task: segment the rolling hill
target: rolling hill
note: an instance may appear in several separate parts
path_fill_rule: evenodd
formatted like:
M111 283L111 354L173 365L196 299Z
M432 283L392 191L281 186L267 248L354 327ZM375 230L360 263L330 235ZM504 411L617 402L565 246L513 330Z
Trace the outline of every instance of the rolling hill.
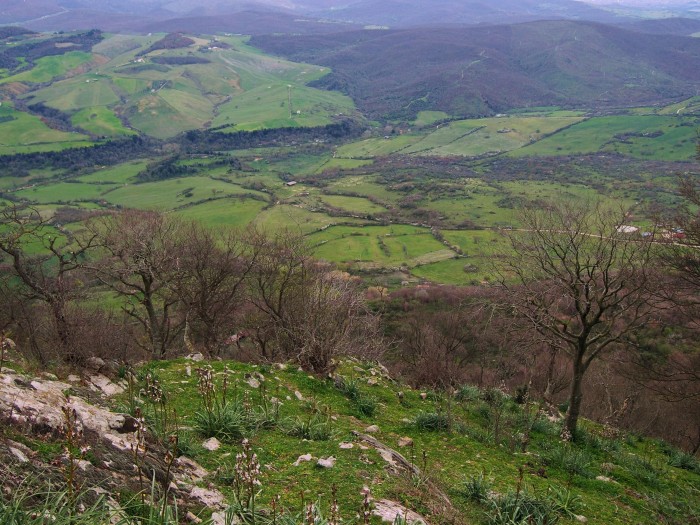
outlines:
M645 34L591 22L545 21L506 26L375 31L362 31L330 36L262 36L253 38L251 43L267 52L330 67L334 72L316 82L315 86L341 91L351 96L362 111L374 118L413 118L421 110L438 110L460 116L484 116L516 108L539 106L586 107L608 107L655 104L694 95L700 76L700 40L687 37Z

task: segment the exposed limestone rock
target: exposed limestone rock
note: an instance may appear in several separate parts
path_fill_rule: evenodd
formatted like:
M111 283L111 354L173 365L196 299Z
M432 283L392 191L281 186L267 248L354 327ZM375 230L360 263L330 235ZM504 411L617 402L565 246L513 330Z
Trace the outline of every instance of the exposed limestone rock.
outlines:
M198 517L193 513L191 511L186 514L185 518L187 522L191 523L198 524L202 523L202 519Z
M213 437L202 443L202 447L210 451L214 451L219 449L221 445L220 441Z
M89 377L89 386L96 391L101 391L105 396L109 397L123 393L125 391L124 387L110 381L110 379L103 375L100 374Z
M354 447L353 443L346 442L341 442L338 446L342 449L351 449Z
M380 432L380 428L376 425L371 425L365 429L365 432L370 433L376 433Z
M193 482L198 482L204 479L208 475L208 471L191 459L185 456L182 456L176 459L176 463L187 477Z
M398 446L401 447L413 446L414 442L412 438L408 437L400 437L398 441Z
M224 497L222 493L217 490L213 490L200 487L193 487L190 492L190 497L198 501L204 506L212 508L223 508L224 504Z
M295 391L294 394L296 398L300 401L303 401L304 399L303 395L298 391Z
M109 493L128 486L132 490L142 490L143 476L163 486L168 486L185 508L191 505L197 508L205 506L218 510L224 510L225 496L215 489L198 487L210 473L190 458L180 457L169 468L164 462L166 451L163 445L153 438L147 430L138 432L141 423L131 416L112 412L78 397L81 387L64 382L32 379L0 372L0 415L4 418L0 424L11 425L23 433L60 438L68 416L74 420L75 429L81 433L81 441L91 450L92 462L82 458L74 460L81 474ZM21 444L6 440L0 443L4 448L4 457L36 469L40 473L44 467L40 457ZM138 464L133 461L135 452L139 455ZM65 391L78 392L68 397ZM90 395L91 402L96 396Z
M23 445L19 444L20 443L11 442L11 446L9 448L10 453L19 461L22 463L28 463L30 460L28 456L31 452L28 448Z
M336 462L336 458L332 456L331 456L327 458L320 458L317 462L317 466L324 468L332 468L334 467Z
M106 363L102 358L93 356L85 359L85 366L86 370L94 373L98 373L105 367Z
M293 466L298 466L303 462L308 462L312 460L313 458L311 454L305 454L300 456L299 456L297 460L293 463Z
M420 523L427 524L427 520L419 514L405 507L399 503L389 500L383 499L381 500L374 501L374 508L372 511L373 515L380 517L382 521L394 523L398 515L401 519L405 519L405 523L413 525Z

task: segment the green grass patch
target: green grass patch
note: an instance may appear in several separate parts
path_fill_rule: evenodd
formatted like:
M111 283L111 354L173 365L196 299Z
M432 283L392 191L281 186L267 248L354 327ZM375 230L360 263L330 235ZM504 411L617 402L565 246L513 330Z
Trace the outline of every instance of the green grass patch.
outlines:
M686 118L669 116L643 115L633 116L616 116L591 118L510 154L516 156L533 156L542 155L547 156L584 154L602 152L618 153L642 159L671 160L688 160L694 157L696 140L694 123Z
M311 236L310 240L315 247L315 255L320 258L335 262L346 263L361 263L361 266L373 266L373 267L406 265L413 266L430 262L432 258L442 259L453 257L454 253L446 250L443 244L433 238L429 231L423 228L399 225L393 226L367 226L360 229L346 226L337 226Z
M323 202L335 208L339 208L346 211L358 214L369 215L380 213L387 211L383 206L380 206L365 198L359 197L354 197L338 195L324 195L320 197Z
M135 132L124 127L120 119L115 115L113 111L105 107L93 107L91 108L86 108L74 114L71 118L73 125L81 128L97 136L114 137L136 134Z
M403 151L417 142L421 140L421 135L410 135L388 136L386 138L371 138L344 145L338 148L337 152L337 156L343 158L366 158L370 158L388 155Z
M146 168L149 162L144 160L119 164L115 166L102 168L90 174L79 177L79 181L83 182L98 183L106 183L123 184L128 182L139 173Z
M547 116L519 117L509 117L465 120L450 123L432 133L416 144L404 151L408 153L412 153L445 156L453 155L468 156L478 156L486 154L495 154L513 150L538 140L545 135L583 120L577 116L561 116L556 113Z
M417 117L414 121L413 124L420 127L430 125L438 121L443 120L449 118L449 115L447 113L440 111L422 111L418 113Z
M37 59L34 67L27 71L0 80L0 84L11 82L18 82L39 83L48 82L57 77L63 75L84 63L89 62L92 58L92 54L80 51L72 51L62 55L48 56Z
M0 108L0 117L8 117L12 119L0 123L0 154L7 155L22 153L49 151L56 151L68 148L91 145L87 136L75 133L60 131L49 128L40 118L17 110L8 102L3 102Z
M196 220L208 226L217 227L242 227L247 225L254 221L261 212L266 203L262 201L251 199L234 197L230 198L219 199L187 207L177 212L178 215L188 219Z
M137 184L126 184L104 195L103 198L110 203L132 208L170 210L182 206L194 204L214 198L219 198L231 195L240 195L250 192L238 186L205 177L194 176L149 183Z
M100 199L107 190L112 189L115 185L105 184L97 184L77 183L60 182L52 184L42 184L29 189L19 191L14 194L19 197L37 203L64 203L87 200Z
M255 220L255 224L264 229L275 230L286 229L303 234L308 234L328 227L340 221L361 224L365 221L349 218L333 218L324 213L312 212L297 206L291 205L279 204L265 210L260 213Z

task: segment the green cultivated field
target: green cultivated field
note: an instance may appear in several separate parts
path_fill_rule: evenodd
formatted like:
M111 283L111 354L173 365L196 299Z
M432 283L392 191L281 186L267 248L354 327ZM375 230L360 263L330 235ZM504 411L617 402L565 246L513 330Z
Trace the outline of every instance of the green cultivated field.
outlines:
M418 153L443 156L455 155L466 156L478 156L491 153L499 153L513 150L540 139L544 135L549 134L580 121L582 117L570 116L560 116L554 113L545 117L508 117L459 121L440 128L420 142L405 150L405 153Z
M88 175L82 176L78 179L82 182L95 182L121 184L128 182L132 178L145 169L148 164L148 161L140 161L121 164L113 167L107 167L98 170Z
M310 240L315 247L315 256L329 261L343 263L358 263L362 267L400 266L405 265L409 267L454 257L454 253L432 237L428 229L401 225L393 226L367 226L360 228L336 226L310 236Z
M0 109L0 117L12 119L0 122L0 155L19 153L26 153L48 151L54 151L74 147L84 146L89 144L85 135L51 129L37 117L24 112L16 111L10 102L2 102Z
M92 60L92 54L79 51L74 51L63 55L42 57L36 60L36 65L30 70L15 75L0 79L0 84L11 82L20 82L39 83L48 82L57 77L64 75L75 68Z
M418 113L418 115L413 124L420 127L430 125L438 121L449 118L449 116L447 113L440 111L422 111Z
M204 176L197 176L139 184L123 184L102 197L109 202L122 206L145 209L171 210L182 206L194 204L204 200L232 195L239 195L247 193L256 193L236 185L214 180Z
M50 203L63 203L87 200L100 199L105 192L115 186L106 184L66 183L60 182L54 184L37 186L33 188L16 192L15 196L37 203L45 204Z
M340 147L337 151L337 156L343 158L371 158L380 156L384 156L399 152L411 146L422 139L420 135L403 135L399 136L386 138L375 138L367 139Z
M308 234L318 231L340 222L347 224L356 224L361 225L366 223L366 221L344 217L340 218L333 218L324 213L314 212L305 209L299 206L280 204L267 209L261 212L255 219L255 224L264 230L274 231L280 229L287 229L295 233Z
M221 38L230 48L201 37L195 37L195 44L185 49L158 50L139 57L136 52L144 50L162 35L150 37L126 37L116 35L99 44L95 49L107 62L92 66L88 72L52 84L31 93L33 102L40 102L70 114L82 122L96 111L92 108L103 107L126 119L133 128L158 138L169 138L183 131L214 125L233 131L276 127L325 125L333 121L333 115L354 113L354 104L349 98L338 93L307 87L308 83L328 73L328 68L290 62L264 55L246 44L246 37ZM6 80L30 82L40 78L48 80L65 71L56 68L56 61L66 70L88 61L90 54L64 61L61 57L50 57L51 62ZM93 123L93 133L112 135L126 132L114 119L100 127ZM203 59L207 63L167 64L154 63L153 58ZM48 69L54 74L46 79Z
M136 134L135 132L124 127L120 119L115 115L113 111L105 107L90 107L82 110L74 114L71 119L74 126L79 127L95 135L102 136L113 137Z
M323 202L335 208L339 208L357 214L375 214L384 212L387 209L364 198L335 195L324 195L320 198Z
M451 116L439 111L421 112L414 122L369 123L364 138L347 143L280 141L279 145L229 152L240 161L240 166L217 154L180 156L178 164L191 167L197 175L139 184L134 177L160 159L150 158L118 164L61 170L30 166L9 177L0 172L0 188L13 198L32 203L48 216L64 205L92 209L122 207L162 210L212 226L241 227L252 223L265 230L287 228L307 235L317 256L354 270L390 272L392 281L412 276L441 283L468 284L490 280L490 260L504 242L498 228L517 227L516 210L523 203L566 197L583 200L601 199L635 208L635 224L649 220L642 211L651 203L674 204L677 165L664 162L688 161L694 158L700 114L700 96L663 107L620 108L617 115L603 116L555 108L528 108L489 118L448 121ZM358 116L351 99L339 93L311 88L307 84L329 73L325 67L286 61L249 47L246 37L197 37L190 47L141 53L164 35L147 36L110 35L90 52L39 59L33 69L4 79L3 89L27 105L41 102L64 113L69 123L91 135L60 131L46 125L71 129L63 123L17 110L11 100L0 100L0 155L61 150L90 144L95 137L117 137L139 133L166 140L188 130L218 127L219 133L266 128L325 125L344 115ZM179 144L163 142L163 154L177 155ZM426 225L438 226L446 242L439 242ZM158 63L163 58L201 62L188 64ZM291 179L299 183L291 188L284 184ZM625 166L635 161L640 168Z
M356 193L360 195L373 196L383 201L390 202L397 200L400 196L395 192L391 192L383 185L375 181L377 177L369 176L357 176L349 175L333 182L328 186L340 192L349 192Z
M394 136L367 139L346 145L338 149L337 156L345 158L370 158L398 153L407 154L437 156L462 156L473 157L501 153L517 149L540 139L544 136L581 121L583 117L575 113L555 111L545 115L529 116L513 116L455 121L440 125L430 131Z
M192 220L196 220L208 226L215 227L223 226L230 227L243 227L253 222L261 212L266 203L261 201L248 198L244 198L232 197L219 199L212 201L187 207L180 210L176 213L181 217Z
M616 116L591 118L533 144L510 153L515 156L534 156L571 155L604 152L614 152L638 158L650 158L662 160L691 159L695 155L696 133L696 121L692 118L681 118L669 116Z

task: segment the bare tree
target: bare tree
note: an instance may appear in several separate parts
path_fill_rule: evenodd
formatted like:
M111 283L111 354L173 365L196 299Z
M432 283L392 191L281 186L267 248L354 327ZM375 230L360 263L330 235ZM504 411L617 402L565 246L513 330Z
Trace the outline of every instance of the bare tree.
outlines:
M554 347L566 352L570 359L572 371L568 406L563 431L564 436L575 436L583 397L583 378L590 365L611 346L627 344L631 335L649 319L654 309L654 295L649 288L653 280L650 276L653 243L651 238L632 237L623 226L627 215L623 210L610 210L597 204L561 202L544 209L526 208L520 214L521 230L509 232L510 252L504 256L500 282L509 295L509 303L516 313L529 321L530 326Z
M245 233L235 232L212 231L192 222L184 227L181 245L172 278L168 284L179 301L185 312L187 344L193 341L202 345L208 355L218 355L226 339L235 333L245 301L245 282L256 260L255 252L248 253Z
M101 263L91 266L102 282L125 299L124 311L142 326L146 338L138 343L150 353L153 359L163 359L182 325L182 320L173 314L178 298L167 285L174 273L179 255L179 238L182 227L181 222L157 212L129 210L107 217L103 217L89 223L89 227L99 239L99 244L105 255Z
M37 301L46 305L50 310L61 353L64 359L72 360L73 356L71 350L71 327L67 314L68 305L80 295L81 289L76 273L81 266L87 253L94 245L95 238L93 234L75 235L69 230L60 228L49 219L45 218L35 209L22 205L11 205L0 208L0 251L8 261L8 268L16 278L20 286L19 293L28 301Z
M334 358L340 355L370 353L379 346L379 339L376 318L367 308L358 283L355 279L311 258L310 249L302 237L282 231L273 237L258 234L250 237L251 251L256 254L256 261L250 276L250 300L257 312L256 330L258 342L266 358L272 357L273 352L280 352L283 358L294 360L307 370L323 373L332 369Z
M688 320L696 324L700 307L700 211L696 211L700 203L700 183L690 176L680 176L679 181L679 192L684 201L672 216L665 220L667 230L664 235L664 249L661 253L661 260L671 272L674 279L669 281L667 289L669 299L679 306L684 313L688 314Z
M492 327L493 305L476 303L452 305L449 309L434 311L416 310L401 320L397 327L398 348L396 353L398 362L402 364L402 373L409 377L418 385L430 385L440 388L455 386L465 379L468 367L479 364L483 365L492 355L497 344L490 331Z

